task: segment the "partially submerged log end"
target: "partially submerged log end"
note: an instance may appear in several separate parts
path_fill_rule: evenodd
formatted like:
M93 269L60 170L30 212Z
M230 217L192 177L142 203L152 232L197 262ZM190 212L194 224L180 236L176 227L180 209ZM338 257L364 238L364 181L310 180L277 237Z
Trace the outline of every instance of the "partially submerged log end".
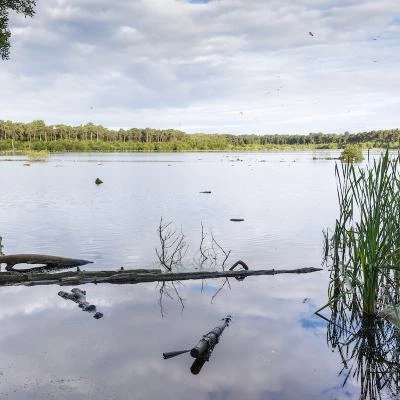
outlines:
M12 255L0 255L0 264L6 264L6 271L23 273L32 272L44 272L54 270L64 269L82 266L93 262L88 260L68 258L64 257L36 254L16 254ZM38 267L19 269L13 267L18 264L39 264L42 265Z

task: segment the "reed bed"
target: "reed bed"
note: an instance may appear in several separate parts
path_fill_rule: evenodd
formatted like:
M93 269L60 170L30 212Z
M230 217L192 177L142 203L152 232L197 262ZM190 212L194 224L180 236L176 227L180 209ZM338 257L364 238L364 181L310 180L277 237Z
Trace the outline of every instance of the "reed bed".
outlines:
M328 231L324 232L325 248L325 258L331 267L331 279L329 287L329 303L325 306L342 304L350 305L349 309L353 312L361 312L369 314L375 314L389 304L397 304L399 300L400 254L400 156L390 157L387 150L384 155L364 167L347 164L336 165L335 170L337 181L337 192L339 204L339 215L332 232Z
M24 153L30 162L46 161L49 159L50 155L50 153L46 150L29 150Z

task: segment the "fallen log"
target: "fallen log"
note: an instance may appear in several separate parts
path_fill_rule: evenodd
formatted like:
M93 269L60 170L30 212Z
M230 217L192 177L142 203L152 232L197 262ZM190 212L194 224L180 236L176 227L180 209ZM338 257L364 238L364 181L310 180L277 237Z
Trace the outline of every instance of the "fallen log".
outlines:
M322 268L299 268L301 269L281 270L272 269L266 270L243 270L209 271L181 272L172 273L159 270L135 270L103 271L70 271L55 273L24 273L6 272L0 273L0 286L17 285L29 286L44 285L52 285L52 284L64 286L68 285L95 284L105 283L116 284L133 284L149 282L160 282L207 279L226 278L238 278L241 280L248 276L287 274L299 274L310 273L322 270Z
M55 256L38 254L14 254L12 255L0 255L0 264L7 264L5 269L8 271L21 272L42 272L50 270L59 269L63 269L86 265L87 264L92 263L92 261ZM44 266L30 268L28 269L17 269L13 267L18 264L44 264Z

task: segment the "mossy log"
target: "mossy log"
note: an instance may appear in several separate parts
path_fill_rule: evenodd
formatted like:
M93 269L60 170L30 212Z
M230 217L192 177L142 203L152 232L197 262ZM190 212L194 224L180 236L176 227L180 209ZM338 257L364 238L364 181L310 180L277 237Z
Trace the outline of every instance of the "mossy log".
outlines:
M106 283L115 284L134 284L148 282L158 282L209 279L222 278L235 278L241 280L248 276L287 274L301 274L314 272L322 270L321 268L299 268L301 269L279 270L274 269L264 270L241 270L211 271L207 270L192 272L178 272L174 273L148 269L135 270L103 271L70 271L54 273L26 273L6 272L0 273L0 286L15 285L33 286L40 285L77 285L93 283L94 284Z

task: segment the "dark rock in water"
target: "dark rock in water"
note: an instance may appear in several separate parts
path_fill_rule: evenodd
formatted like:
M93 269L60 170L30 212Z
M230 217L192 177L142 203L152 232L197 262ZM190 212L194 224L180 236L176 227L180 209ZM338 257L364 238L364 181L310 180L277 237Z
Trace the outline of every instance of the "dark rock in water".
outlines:
M209 191L202 191L198 193L205 194L210 194L213 192Z
M244 221L244 219L238 218L231 218L230 221L235 222L240 222Z
M99 185L103 183L103 181L101 179L97 178L96 177L95 184L98 185Z

